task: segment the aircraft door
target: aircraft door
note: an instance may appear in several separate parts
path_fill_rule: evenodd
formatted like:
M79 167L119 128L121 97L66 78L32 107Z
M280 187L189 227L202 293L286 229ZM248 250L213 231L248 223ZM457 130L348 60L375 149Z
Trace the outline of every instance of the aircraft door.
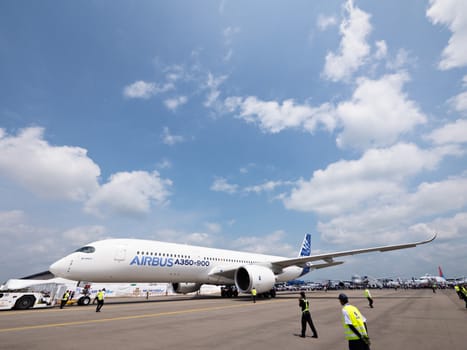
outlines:
M127 246L125 245L120 245L122 246L118 246L117 249L115 253L114 260L120 262L125 260L126 256Z

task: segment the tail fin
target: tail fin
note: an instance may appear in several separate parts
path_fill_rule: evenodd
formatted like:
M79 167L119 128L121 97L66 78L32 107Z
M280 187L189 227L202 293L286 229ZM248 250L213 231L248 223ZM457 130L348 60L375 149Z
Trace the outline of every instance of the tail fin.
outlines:
M441 266L438 266L439 276L444 278L444 275L442 271Z
M311 255L311 234L305 234L305 236L302 243L301 248L299 255L300 257L309 256Z
M311 254L311 234L305 234L301 247L299 254L300 257L310 256ZM299 275L302 276L310 272L310 267L304 267L302 273Z

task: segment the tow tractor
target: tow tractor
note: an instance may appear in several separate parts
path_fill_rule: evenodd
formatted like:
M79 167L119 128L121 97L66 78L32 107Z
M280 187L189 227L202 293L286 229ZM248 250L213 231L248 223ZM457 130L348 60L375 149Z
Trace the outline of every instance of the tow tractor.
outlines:
M66 290L66 285L53 283L47 283L49 284L36 285L16 290L0 290L0 310L8 310L12 309L23 310L33 308L42 308L53 307L61 297Z

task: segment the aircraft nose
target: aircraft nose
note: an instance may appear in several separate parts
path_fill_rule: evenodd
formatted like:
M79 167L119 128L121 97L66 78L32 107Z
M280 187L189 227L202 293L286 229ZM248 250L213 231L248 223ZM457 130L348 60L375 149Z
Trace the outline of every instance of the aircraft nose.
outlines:
M64 258L63 258L59 260L50 265L49 270L52 273L56 276L61 277L62 277L66 274L67 268L68 267L67 260Z

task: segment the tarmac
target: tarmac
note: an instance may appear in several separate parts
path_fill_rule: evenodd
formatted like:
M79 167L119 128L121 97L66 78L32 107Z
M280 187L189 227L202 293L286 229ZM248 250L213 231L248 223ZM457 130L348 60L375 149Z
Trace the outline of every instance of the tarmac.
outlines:
M308 349L323 350L348 349L341 321L341 307L337 298L339 291L307 291L313 320L319 335L318 339L311 338L311 331L307 329L307 338L299 338L301 312L298 305L298 293L279 293L275 299L258 299L255 304L248 295L230 299L217 296L166 296L149 298L107 299L101 312L95 313L95 306L68 306L63 309L58 308L0 312L0 349L93 349L188 349L247 349L251 350L274 349ZM453 290L439 290L434 294L430 289L416 290L399 290L372 290L374 309L369 307L362 290L343 291L349 296L350 303L358 307L367 320L372 350L433 349L467 349L467 310L464 302L459 299Z

